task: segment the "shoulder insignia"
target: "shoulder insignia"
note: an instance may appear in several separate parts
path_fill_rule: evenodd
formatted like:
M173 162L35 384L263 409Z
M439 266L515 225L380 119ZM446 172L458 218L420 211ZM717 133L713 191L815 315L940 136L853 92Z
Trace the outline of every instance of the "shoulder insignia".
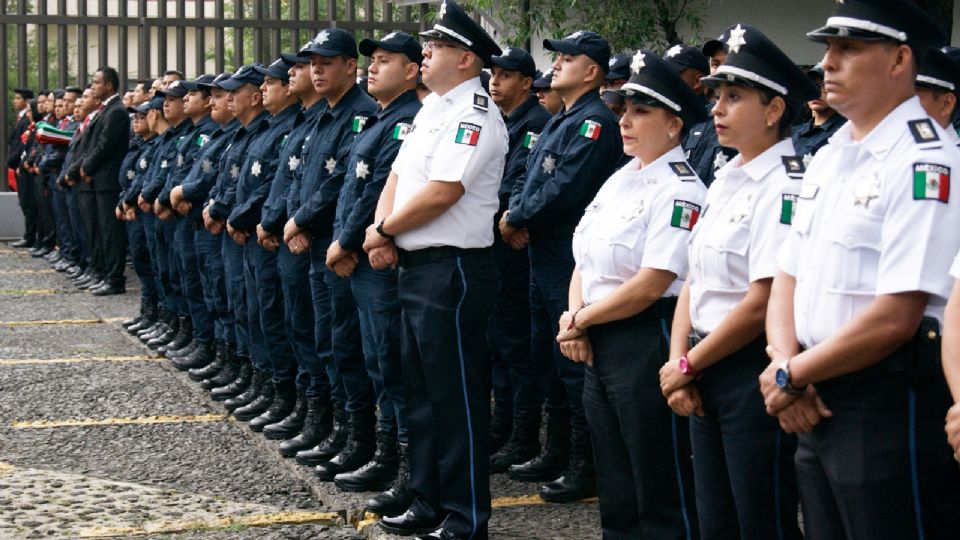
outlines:
M683 200L674 200L674 207L671 219L671 226L683 229L690 231L695 225L699 218L701 211L701 206L691 202Z
M525 149L531 149L535 145L539 138L539 134L529 131L527 131L523 138L522 145Z
M282 138L280 142L280 146L281 148L284 147L286 142L287 142L289 135L290 134L285 134Z
M177 147L181 147L180 146L183 142L185 140L186 136L179 136L176 143L175 143Z
M203 147L209 141L211 137L209 135L205 134L201 134L198 138L197 140L197 144L199 147Z
M601 132L602 127L600 123L589 119L582 123L579 129L579 135L592 140L598 140Z
M391 134L392 139L397 140L405 140L407 135L412 131L412 125L407 123L399 122L394 127Z
M489 111L489 102L487 96L479 93L475 93L473 99L473 107L478 110L485 112Z
M459 144L463 144L472 146L476 146L478 141L481 130L481 126L471 123L461 122L459 125L456 136L455 142Z
M789 193L784 193L782 196L780 219L781 224L791 225L796 211L796 203L798 199L798 195Z
M935 129L930 119L920 119L916 120L908 121L908 125L912 135L916 143L921 144L930 143L940 141L940 138Z
M930 163L915 163L913 166L913 196L914 200L935 200L946 203L949 201L950 189L950 167L938 164Z
M363 129L368 118L368 116L358 115L353 117L351 128L352 133L360 133Z
M694 181L698 178L694 172L686 162L672 162L668 164L681 181Z
M788 176L793 179L802 179L803 176L806 170L805 159L799 156L783 156L782 161Z

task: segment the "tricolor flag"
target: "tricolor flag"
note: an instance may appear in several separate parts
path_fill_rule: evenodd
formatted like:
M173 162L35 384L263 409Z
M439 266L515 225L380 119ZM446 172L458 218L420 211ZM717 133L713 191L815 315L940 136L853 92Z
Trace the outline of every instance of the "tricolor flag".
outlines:
M600 135L602 127L598 122L591 120L585 120L580 128L579 134L584 137L594 140L598 139Z
M392 138L395 140L404 140L409 133L411 129L411 125L406 123L396 123L392 133Z
M458 129L455 142L461 144L476 146L481 129L479 125L468 123L460 123Z
M796 203L798 198L797 195L788 193L782 195L782 199L780 219L781 224L791 225L796 211Z
M352 133L358 133L362 131L366 122L368 117L364 116L357 116L353 117L352 126Z
M525 135L523 139L523 147L526 149L531 149L536 143L539 137L539 134L528 131Z
M929 163L914 163L914 170L913 197L916 200L937 200L945 203L949 201L950 181L950 168L942 165Z
M45 144L68 145L73 137L74 131L64 130L59 129L48 123L39 121L36 125L36 140L38 143Z
M674 200L674 209L671 221L672 226L690 231L695 225L698 220L701 210L699 205L687 201L679 200Z

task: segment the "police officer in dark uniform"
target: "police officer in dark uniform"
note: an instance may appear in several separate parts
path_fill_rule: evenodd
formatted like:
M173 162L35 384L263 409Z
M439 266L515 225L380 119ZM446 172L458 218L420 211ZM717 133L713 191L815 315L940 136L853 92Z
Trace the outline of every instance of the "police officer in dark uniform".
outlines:
M255 70L265 78L260 88L264 106L271 115L256 127L246 148L245 158L237 184L236 203L227 220L227 230L233 240L244 248L244 268L248 316L251 340L255 348L262 347L268 364L260 369L261 374L268 374L273 378L264 381L260 399L248 405L254 409L266 405L258 416L250 420L249 426L254 431L261 431L267 425L282 420L292 411L296 401L296 386L297 364L283 325L284 311L276 253L261 246L257 242L256 227L260 220L262 204L267 195L280 164L279 160L282 147L300 109L298 97L290 92L288 71L292 64L281 58L272 63L269 67L254 66Z
M709 187L713 180L715 171L724 165L738 153L733 149L722 147L718 142L712 110L713 104L704 98L708 116L706 122L691 126L683 145L687 159L705 185ZM709 40L701 49L701 54L697 55L687 46L682 45L678 48L670 48L663 58L671 63L684 80L694 89L704 91L703 86L699 84L691 70L698 72L705 76L715 71L726 56L725 36L721 36L718 40ZM710 72L703 72L705 67Z
M493 252L502 276L490 328L490 345L492 356L492 382L494 406L491 422L491 473L505 473L509 466L532 459L540 452L539 435L542 400L537 383L537 374L531 358L530 342L528 234L517 233L507 243L495 229ZM511 194L522 189L527 170L527 159L551 115L530 92L536 70L532 56L521 48L508 48L503 55L491 57L493 65L490 92L493 100L503 112L510 139L504 174L498 193L500 204L494 223L495 228L508 208Z
M341 464L355 459L349 454L360 453L364 464L371 458L375 447L376 400L372 383L366 372L357 310L348 281L326 267L326 250L332 240L335 209L346 171L346 156L354 139L377 108L376 104L356 83L357 44L351 33L337 28L321 31L301 54L310 57L314 73L314 85L328 105L320 114L316 129L303 149L304 174L297 176L289 194L288 220L284 228L284 240L294 254L305 254L309 248L311 261L310 273L318 338L329 332L332 356L346 395L346 412L349 416L345 426L341 412L339 431L335 428L328 438L330 444L300 453L301 462L322 465L344 451L333 467L316 471L324 480L333 480Z
M808 165L818 150L827 143L830 138L847 120L832 108L826 100L826 92L824 88L824 73L821 65L817 64L806 73L820 88L821 95L807 104L813 117L808 121L794 128L793 135L793 140L796 153L803 159L804 166Z
M630 76L630 68L631 56L626 54L612 55L608 62L608 69L605 77L604 84L601 90L601 96L604 102L618 117L622 116L624 109L624 104L623 97L615 91L620 88L626 83Z
M957 103L960 92L960 62L949 54L960 50L950 47L945 47L941 49L931 49L921 65L915 83L917 94L923 107L930 117L943 127L954 147L960 144L960 139L951 124L951 119L958 108Z
M521 190L515 190L509 208L500 221L501 236L508 241L515 234L530 235L528 248L531 264L532 355L539 374L548 412L547 441L542 453L526 463L512 466L509 471L512 478L524 481L554 481L540 488L541 497L551 501L564 502L594 495L595 489L593 458L588 428L582 406L584 365L572 362L561 354L556 339L560 315L567 310L569 282L574 266L571 244L574 229L584 210L603 183L625 159L616 116L603 104L598 91L603 82L610 55L609 43L595 32L579 31L561 40L544 40L544 48L559 53L553 68L552 88L563 98L565 108L545 126L528 160L528 169Z
M551 89L551 84L553 77L553 70L551 69L534 80L532 87L537 97L540 104L552 115L556 114L563 108L563 102L559 95L555 90Z
M397 291L397 270L392 268L374 269L362 248L366 228L373 222L375 208L395 158L421 107L416 88L422 54L420 44L407 33L393 32L379 40L366 39L360 42L359 51L370 59L367 91L378 101L381 109L367 119L362 132L356 136L347 157L344 184L339 197L334 225L334 240L327 250L326 265L339 276L349 275L350 287L358 312L367 373L376 391L379 413L375 454L367 463L360 463L361 453L354 454L351 462L338 462L336 457L324 466L336 466L342 470L334 478L337 486L348 491L384 491L393 482L392 493L381 494L371 504L382 515L394 515L404 511L413 499L407 488L409 469L407 462L399 472L401 460L408 461L407 423L400 355L400 304ZM403 507L391 512L390 506Z

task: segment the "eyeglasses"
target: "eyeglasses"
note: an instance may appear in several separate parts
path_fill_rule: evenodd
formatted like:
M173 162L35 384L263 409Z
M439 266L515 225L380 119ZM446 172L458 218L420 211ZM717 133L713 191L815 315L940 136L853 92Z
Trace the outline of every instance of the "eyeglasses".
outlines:
M423 51L432 51L436 49L451 48L455 49L459 49L463 51L468 51L465 47L455 44L432 40L426 42L423 47Z

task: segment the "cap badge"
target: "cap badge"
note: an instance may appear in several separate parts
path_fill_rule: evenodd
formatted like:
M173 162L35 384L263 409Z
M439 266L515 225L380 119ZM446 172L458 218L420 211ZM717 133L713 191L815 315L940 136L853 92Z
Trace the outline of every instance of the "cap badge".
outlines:
M315 40L317 45L322 45L327 41L329 40L329 33L327 30L323 30L317 35Z
M667 52L665 56L668 58L671 58L681 53L682 51L682 46L678 44L670 48Z
M741 46L746 45L746 40L743 38L746 32L739 23L731 32L727 44L731 52L735 53L739 53Z
M439 11L437 19L439 20L444 18L446 14L447 6L446 1L444 0Z
M639 73L645 66L645 60L644 62L645 54L639 50L634 56L631 65L631 70L635 73Z

